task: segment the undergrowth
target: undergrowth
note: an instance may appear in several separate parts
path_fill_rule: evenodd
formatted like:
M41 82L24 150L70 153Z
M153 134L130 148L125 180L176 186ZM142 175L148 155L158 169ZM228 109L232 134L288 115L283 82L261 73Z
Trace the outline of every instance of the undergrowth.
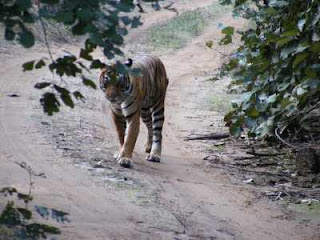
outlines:
M151 49L156 51L159 50L178 49L183 47L195 37L200 35L206 27L219 17L230 10L230 8L222 6L218 3L214 3L207 7L200 8L190 11L185 12L169 20L165 23L154 25L156 26L151 27L147 34L147 42L151 45Z

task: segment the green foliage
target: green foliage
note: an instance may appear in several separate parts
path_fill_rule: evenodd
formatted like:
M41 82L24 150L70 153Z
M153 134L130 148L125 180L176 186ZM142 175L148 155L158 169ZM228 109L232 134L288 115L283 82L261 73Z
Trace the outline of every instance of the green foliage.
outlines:
M33 171L31 167L26 164L25 162L17 163L17 164L28 172L29 178L29 193L27 194L19 192L16 188L10 187L5 187L0 189L0 193L5 197L10 197L11 199L15 196L17 201L9 200L3 210L0 214L0 237L6 237L9 239L46 239L48 234L60 234L61 232L59 228L43 223L35 222L34 217L34 212L29 209L28 205L33 199L31 191L33 185L32 178L33 176L42 177L46 176L42 173L38 174ZM50 218L58 222L64 223L65 222L70 222L68 218L68 213L58 210L41 206L35 205L35 212L41 217L46 220ZM18 202L23 200L24 206L22 207Z
M37 1L27 0L14 0L10 1L1 1L0 6L0 22L4 24L5 28L4 38L9 41L16 41L26 48L30 48L35 45L36 40L31 28L33 24L37 21L41 23L42 28L50 57L50 61L43 59L38 61L34 60L23 64L23 70L28 71L41 68L47 66L54 73L61 77L78 77L82 78L84 84L95 89L95 84L90 80L85 79L84 72L90 72L90 68L100 68L104 66L98 59L93 59L91 53L98 47L102 49L106 57L110 59L123 54L120 48L124 41L124 37L128 32L127 28L133 28L141 26L140 17L127 15L134 7L132 0L124 0L120 1L104 0L89 1L85 0L72 1L44 0ZM46 27L44 20L57 22L69 26L73 35L82 35L86 38L84 45L79 54L79 58L70 53L68 53L61 57L54 59L50 51L47 35ZM72 108L74 107L74 99L84 99L81 93L72 94L63 87L51 84L36 84L35 87L39 89L44 89L50 86L53 91L44 93L40 100L45 112L50 115L58 111L62 103ZM83 59L88 62L89 68L79 60Z
M320 50L320 4L318 0L303 1L297 0L285 0L281 1L271 0L266 1L232 0L222 0L222 4L232 4L234 8L234 15L243 17L254 22L256 26L240 32L242 44L227 64L223 66L222 71L231 74L233 81L232 85L243 91L242 98L233 103L233 110L225 116L225 120L229 126L232 134L238 136L245 127L249 129L249 135L265 138L273 136L275 128L279 127L281 131L295 132L299 127L298 120L306 110L318 102L320 97L320 60L319 56ZM222 32L230 37L234 31L226 27ZM223 38L222 44L231 42L230 39Z
M229 26L227 27L226 27L222 29L222 33L226 35L225 36L224 38L220 40L219 44L222 45L226 45L230 43L232 43L232 37L234 33L234 28Z

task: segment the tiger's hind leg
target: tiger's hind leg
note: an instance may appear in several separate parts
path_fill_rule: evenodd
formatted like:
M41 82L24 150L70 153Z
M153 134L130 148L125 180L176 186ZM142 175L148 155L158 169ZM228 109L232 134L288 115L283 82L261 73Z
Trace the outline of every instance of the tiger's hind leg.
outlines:
M143 121L147 127L148 131L148 135L147 140L145 144L145 151L146 153L150 153L151 152L152 144L153 135L153 131L152 126L153 128L152 117L151 112L149 108L143 108L141 111L141 117Z
M162 145L162 131L164 120L164 100L160 100L160 101L152 110L152 129L153 131L152 146L150 154L147 155L146 159L149 161L156 162L160 162L161 157Z

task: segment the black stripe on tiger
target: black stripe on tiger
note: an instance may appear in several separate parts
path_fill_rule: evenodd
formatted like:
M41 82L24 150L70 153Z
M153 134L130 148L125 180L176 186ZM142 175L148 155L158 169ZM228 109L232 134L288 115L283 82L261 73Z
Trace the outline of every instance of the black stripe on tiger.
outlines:
M134 104L135 101L137 97L136 95L134 98L130 103L123 107L121 107L121 109L125 109L129 108L132 104Z
M161 126L157 127L155 127L154 126L153 131L161 131L163 127Z
M155 117L156 116L163 115L164 113L164 108L163 107L157 111L153 112L153 116Z
M153 124L155 124L159 122L160 121L164 121L164 116L162 116L156 119L153 119Z

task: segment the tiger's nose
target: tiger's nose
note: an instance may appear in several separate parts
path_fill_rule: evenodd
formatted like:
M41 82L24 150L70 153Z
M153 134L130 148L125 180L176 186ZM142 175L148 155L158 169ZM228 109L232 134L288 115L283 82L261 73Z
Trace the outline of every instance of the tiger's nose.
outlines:
M112 103L112 101L116 101L117 95L116 91L108 91L107 93L107 97Z

